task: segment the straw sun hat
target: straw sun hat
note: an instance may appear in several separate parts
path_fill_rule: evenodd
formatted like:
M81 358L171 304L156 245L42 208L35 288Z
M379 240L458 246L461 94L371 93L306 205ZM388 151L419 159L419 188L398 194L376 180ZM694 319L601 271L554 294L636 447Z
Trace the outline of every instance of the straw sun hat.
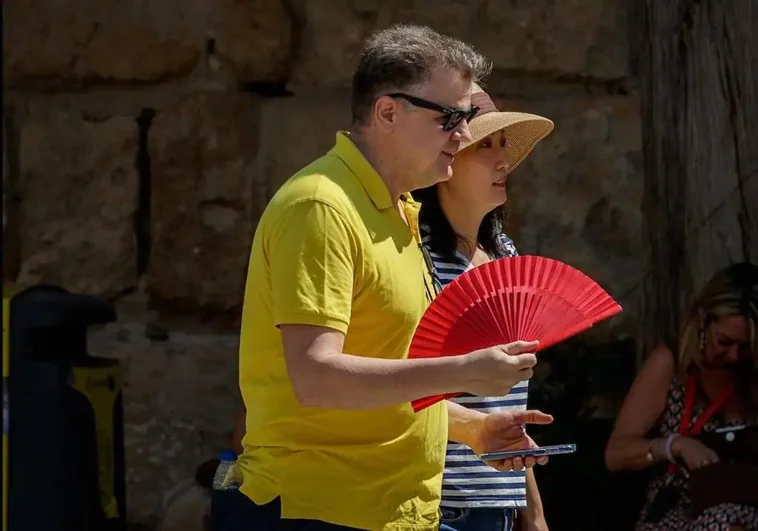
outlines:
M478 85L474 84L471 100L471 104L476 106L480 109L473 119L469 121L469 128L471 132L472 141L460 143L459 151L473 145L493 133L505 129L507 144L507 155L508 172L513 171L528 155L534 148L538 142L551 133L554 128L554 124L551 120L537 115L517 112L500 112L497 108L488 94Z

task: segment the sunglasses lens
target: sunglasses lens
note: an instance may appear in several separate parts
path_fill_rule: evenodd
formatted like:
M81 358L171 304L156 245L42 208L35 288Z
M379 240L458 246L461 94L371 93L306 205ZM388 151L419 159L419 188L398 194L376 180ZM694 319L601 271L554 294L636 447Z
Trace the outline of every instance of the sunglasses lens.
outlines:
M468 112L466 117L466 121L469 122L475 117L479 110L479 108L477 107L472 107Z
M447 115L447 120L443 127L443 131L450 131L456 128L465 117L466 119L466 113L458 111L451 113Z

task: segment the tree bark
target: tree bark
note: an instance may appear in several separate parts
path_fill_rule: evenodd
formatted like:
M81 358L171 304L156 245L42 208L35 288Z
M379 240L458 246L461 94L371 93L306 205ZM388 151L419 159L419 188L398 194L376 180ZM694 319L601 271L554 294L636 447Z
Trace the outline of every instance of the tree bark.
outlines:
M658 342L674 345L681 320L696 293L718 269L737 261L758 261L758 0L631 0L633 63L641 88L645 175L643 209L645 223L644 230L649 244L643 294L642 344L646 353Z

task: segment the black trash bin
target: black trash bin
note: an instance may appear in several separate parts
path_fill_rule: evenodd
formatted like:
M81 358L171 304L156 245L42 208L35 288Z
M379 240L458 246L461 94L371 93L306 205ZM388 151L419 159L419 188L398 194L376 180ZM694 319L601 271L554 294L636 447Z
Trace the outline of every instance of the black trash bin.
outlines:
M123 531L125 527L125 477L123 431L122 376L119 362L113 359L91 356L87 350L88 326L114 321L117 315L111 304L93 297L72 293L55 286L37 286L14 294L5 293L4 338L4 398L7 402L7 463L7 520L3 531Z

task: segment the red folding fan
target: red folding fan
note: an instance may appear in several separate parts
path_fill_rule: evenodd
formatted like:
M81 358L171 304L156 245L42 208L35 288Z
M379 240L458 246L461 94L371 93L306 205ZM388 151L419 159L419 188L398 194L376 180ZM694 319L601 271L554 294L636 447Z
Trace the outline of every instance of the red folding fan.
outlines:
M539 256L522 255L494 260L465 272L447 285L429 306L418 325L409 349L409 358L453 356L518 340L539 340L538 350L542 350L589 328L598 322L620 313L621 307L605 290L586 274L562 262ZM412 402L414 412L461 393L422 398Z

